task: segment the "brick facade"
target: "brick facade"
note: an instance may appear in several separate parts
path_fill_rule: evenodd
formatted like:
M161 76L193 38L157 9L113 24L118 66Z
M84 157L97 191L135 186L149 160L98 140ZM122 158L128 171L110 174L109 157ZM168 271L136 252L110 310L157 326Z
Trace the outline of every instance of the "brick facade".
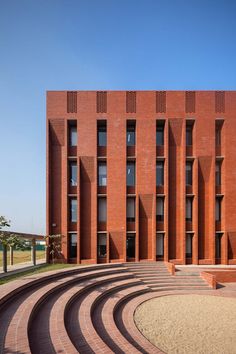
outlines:
M47 234L62 234L62 256L64 262L91 263L98 263L122 261L161 260L168 261L178 264L236 264L236 174L234 170L236 166L236 91L48 91L47 96ZM126 163L133 163L135 167L135 185L128 187L126 181ZM106 220L98 223L98 198L106 198ZM135 220L128 220L126 210L128 196L135 198ZM98 186L98 166L101 162L106 165L106 186ZM127 146L127 131L129 124L133 125L135 133L135 146ZM100 126L106 127L106 146L98 146L98 130ZM161 185L156 183L157 163L164 164L164 179ZM164 200L164 218L156 216L156 197ZM70 182L70 163L77 164L77 186ZM100 234L107 241L102 255L98 253L98 239ZM71 219L70 207L72 198L77 205L76 222ZM70 146L71 127L77 131L77 146ZM162 131L164 144L157 144L156 133L160 126ZM190 166L192 182L186 185L186 165ZM189 128L191 138L190 144L187 135ZM192 207L186 211L186 202ZM216 169L220 170L216 178Z

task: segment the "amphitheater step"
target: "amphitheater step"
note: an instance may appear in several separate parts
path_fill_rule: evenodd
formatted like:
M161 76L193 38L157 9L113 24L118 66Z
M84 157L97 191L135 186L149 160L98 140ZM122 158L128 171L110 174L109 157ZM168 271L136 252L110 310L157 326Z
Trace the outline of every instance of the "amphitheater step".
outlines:
M151 291L160 291L164 292L169 291L175 291L188 290L192 291L199 290L208 290L210 289L209 286L186 286L188 285L182 286L175 286L177 287L169 286L160 286L152 285L154 286L150 286Z
M184 284L189 285L200 285L202 284L207 285L204 280L198 279L191 280L191 279L187 281L183 280L184 281L173 279L168 279L168 278L163 280L159 280L151 279L153 280L147 279L149 280L144 279L140 279L146 284L167 284L180 285Z
M90 353L103 354L114 353L119 354L128 353L157 353L156 349L142 337L132 324L132 311L127 318L122 316L124 311L132 300L151 295L163 296L167 293L173 294L177 291L210 291L208 284L195 272L180 271L175 275L170 275L164 262L142 262L134 263L98 265L74 267L67 270L55 271L44 274L33 275L2 286L0 296L0 353L8 354L12 353L37 354L41 353L50 354L59 353L63 354Z

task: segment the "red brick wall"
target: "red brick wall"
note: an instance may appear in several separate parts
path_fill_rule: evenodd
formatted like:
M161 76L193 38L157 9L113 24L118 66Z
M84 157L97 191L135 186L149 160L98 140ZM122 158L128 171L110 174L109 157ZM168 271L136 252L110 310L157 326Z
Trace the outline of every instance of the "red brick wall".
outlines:
M221 263L236 264L236 220L235 216L236 204L236 174L234 173L236 157L235 131L236 99L236 91L225 91L225 104L215 102L215 91L199 91L187 93L183 91L168 91L161 94L161 107L155 91L139 91L126 94L126 91L109 91L101 94L94 91L75 91L67 96L67 91L48 91L47 97L47 233L63 233L63 257L68 262L68 249L67 245L68 233L73 228L68 221L68 157L67 126L68 120L76 120L78 135L77 160L79 181L77 189L78 209L78 223L73 227L78 233L78 262L97 262L97 119L107 119L107 233L110 243L107 261L126 260L126 119L136 119L136 145L135 149L136 169L136 260L156 260L156 119L165 120L165 145L164 149L165 167L165 216L163 226L165 234L164 259L177 264L185 262L185 197L185 165L186 157L185 134L186 120L194 119L193 138L193 220L192 224L193 234L193 253L192 262L196 264L215 264L215 258L215 119L223 119L221 155L223 156L222 167L222 218L220 226L223 233L221 248Z

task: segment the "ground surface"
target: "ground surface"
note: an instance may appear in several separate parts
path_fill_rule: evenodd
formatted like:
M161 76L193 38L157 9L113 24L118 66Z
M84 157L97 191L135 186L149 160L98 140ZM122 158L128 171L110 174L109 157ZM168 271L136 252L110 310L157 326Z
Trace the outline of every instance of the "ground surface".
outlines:
M216 296L200 295L172 295L152 299L141 304L135 311L135 323L143 335L152 343L165 352L169 354L179 353L184 354L212 354L232 354L236 353L236 299Z
M31 250L25 250L23 251L14 251L13 256L14 254L13 263L15 264L29 262L31 261ZM44 259L45 257L45 251L43 250L39 250L37 251L36 252L36 259ZM3 253L4 252L0 251L0 266L2 266L2 263ZM8 250L7 254L8 264L10 263L10 253Z

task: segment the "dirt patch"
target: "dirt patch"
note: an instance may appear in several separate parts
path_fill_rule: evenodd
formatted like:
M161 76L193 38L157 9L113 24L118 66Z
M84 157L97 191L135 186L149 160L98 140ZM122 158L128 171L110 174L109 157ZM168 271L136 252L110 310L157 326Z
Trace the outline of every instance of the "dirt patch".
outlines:
M236 299L216 296L198 295L175 295L159 297L149 300L140 305L136 310L134 319L137 326L140 331L149 341L160 349L169 354L175 353L182 354L236 354Z

